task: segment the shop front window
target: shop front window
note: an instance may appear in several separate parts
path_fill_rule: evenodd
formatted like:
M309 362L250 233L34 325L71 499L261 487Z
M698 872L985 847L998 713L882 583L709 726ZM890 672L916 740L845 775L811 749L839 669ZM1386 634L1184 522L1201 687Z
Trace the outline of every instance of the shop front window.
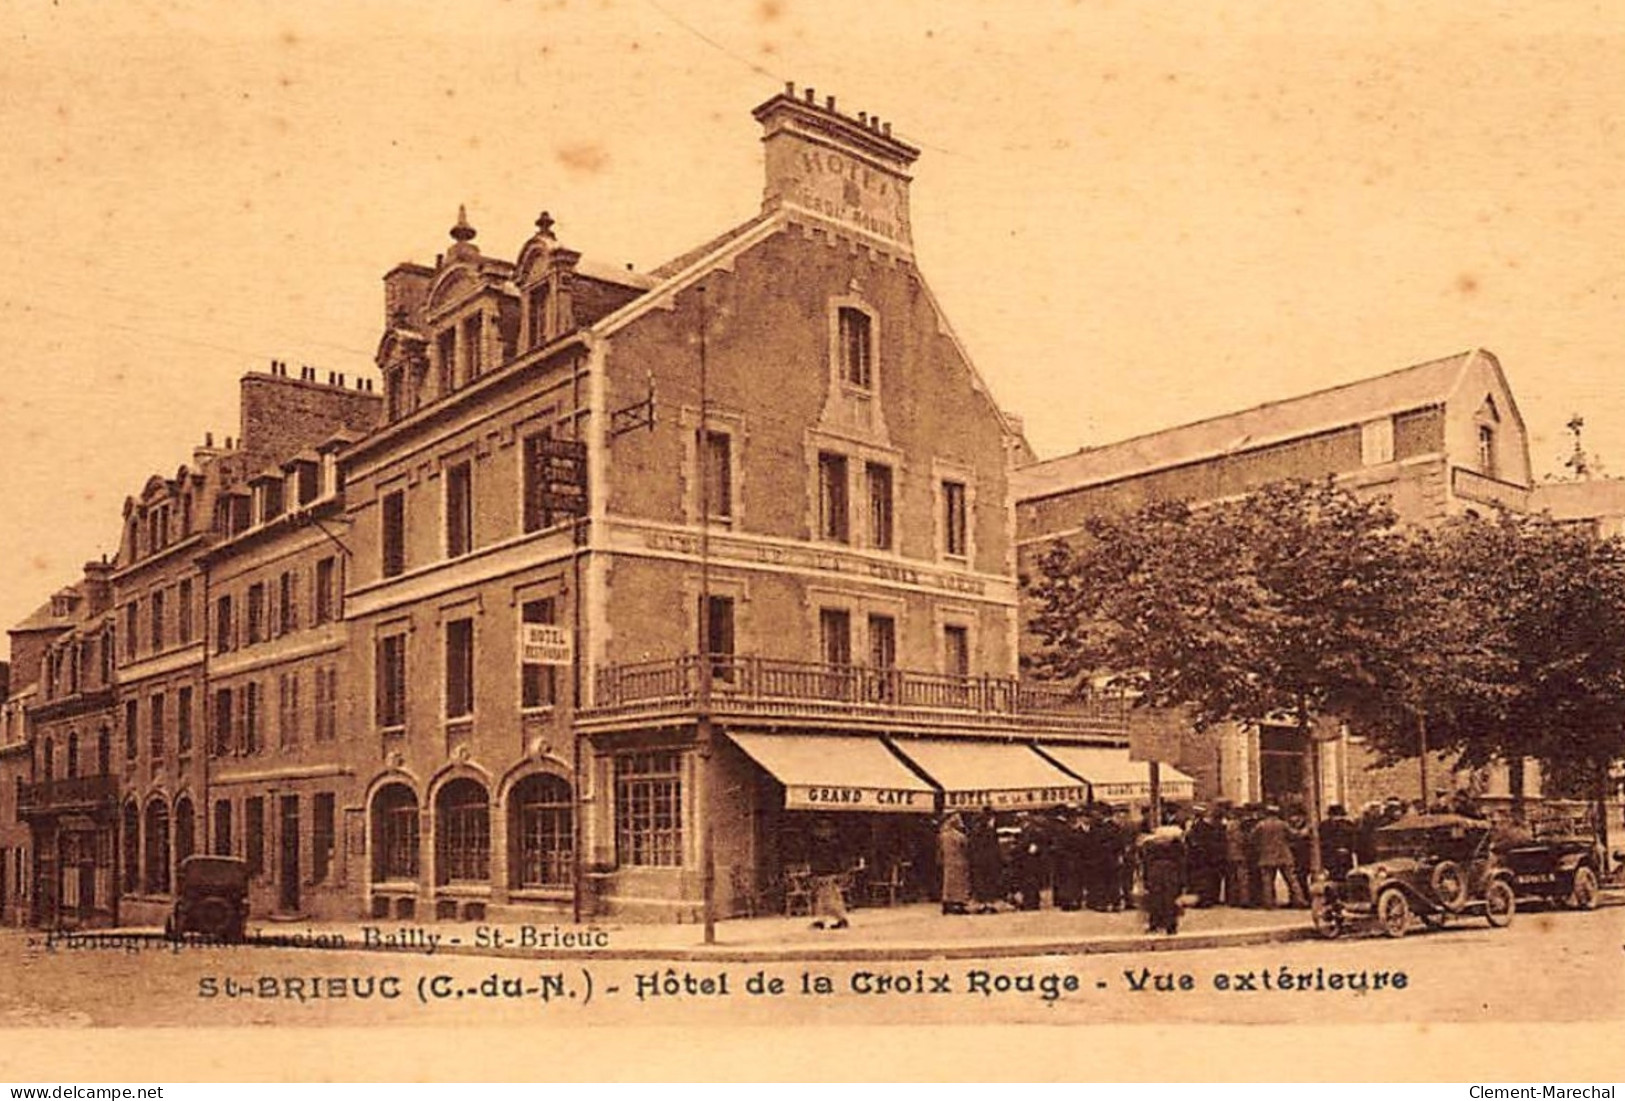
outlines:
M675 751L624 754L615 758L615 812L617 852L621 863L632 866L677 867L682 865L682 802L681 755Z

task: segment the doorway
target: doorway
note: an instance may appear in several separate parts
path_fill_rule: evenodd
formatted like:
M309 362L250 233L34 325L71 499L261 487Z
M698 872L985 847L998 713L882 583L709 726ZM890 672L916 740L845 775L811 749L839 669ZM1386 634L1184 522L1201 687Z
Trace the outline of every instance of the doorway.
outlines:
M300 817L298 795L280 797L280 817L279 908L285 911L298 911L300 904Z

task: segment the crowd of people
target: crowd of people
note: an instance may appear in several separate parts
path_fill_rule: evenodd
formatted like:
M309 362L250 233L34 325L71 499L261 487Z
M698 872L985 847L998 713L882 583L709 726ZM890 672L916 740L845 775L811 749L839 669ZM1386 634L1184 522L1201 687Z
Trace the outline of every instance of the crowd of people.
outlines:
M1154 826L1148 813L1102 804L1019 812L1002 818L989 807L978 813L949 813L938 829L943 914L989 913L1008 907L1034 911L1048 904L1060 910L1115 911L1133 907L1138 896L1151 931L1175 932L1184 907L1307 908L1310 904L1311 834L1304 809L1267 804L1170 807L1163 822ZM1319 828L1321 866L1336 879L1356 864L1373 860L1376 830L1410 812L1477 814L1465 794L1424 803L1393 798L1366 805L1355 819L1340 805L1331 805Z

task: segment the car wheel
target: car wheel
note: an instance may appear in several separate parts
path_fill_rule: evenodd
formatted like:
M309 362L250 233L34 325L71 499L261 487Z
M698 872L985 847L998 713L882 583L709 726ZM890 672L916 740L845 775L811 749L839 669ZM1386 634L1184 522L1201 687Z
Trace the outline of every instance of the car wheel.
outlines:
M1336 939L1343 930L1341 908L1335 904L1329 903L1323 899L1317 899L1312 908L1312 918L1313 926L1320 935L1328 939Z
M1429 884L1440 905L1452 912L1459 912L1466 904L1469 894L1466 876L1460 865L1453 861L1445 860L1438 863L1431 872Z
M1571 908L1583 910L1595 909L1598 901L1599 883L1595 871L1588 866L1580 866L1575 870L1571 889L1566 902Z
M1403 892L1391 887L1378 896L1376 908L1379 923L1384 933L1391 938L1398 938L1405 934L1411 914L1411 908Z
M1516 898L1512 888L1505 880L1498 879L1491 882L1486 889L1485 900L1485 914L1487 922L1493 927L1500 928L1508 926L1511 922L1516 908Z

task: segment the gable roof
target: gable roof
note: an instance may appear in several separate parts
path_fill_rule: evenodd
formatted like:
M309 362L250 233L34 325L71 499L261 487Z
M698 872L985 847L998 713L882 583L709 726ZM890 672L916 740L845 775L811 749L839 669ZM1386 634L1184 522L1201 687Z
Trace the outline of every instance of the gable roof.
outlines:
M1342 428L1411 410L1442 405L1457 390L1475 359L1484 358L1499 376L1500 366L1488 352L1475 349L1314 392L1072 453L1017 470L1012 477L1017 500L1028 500Z

